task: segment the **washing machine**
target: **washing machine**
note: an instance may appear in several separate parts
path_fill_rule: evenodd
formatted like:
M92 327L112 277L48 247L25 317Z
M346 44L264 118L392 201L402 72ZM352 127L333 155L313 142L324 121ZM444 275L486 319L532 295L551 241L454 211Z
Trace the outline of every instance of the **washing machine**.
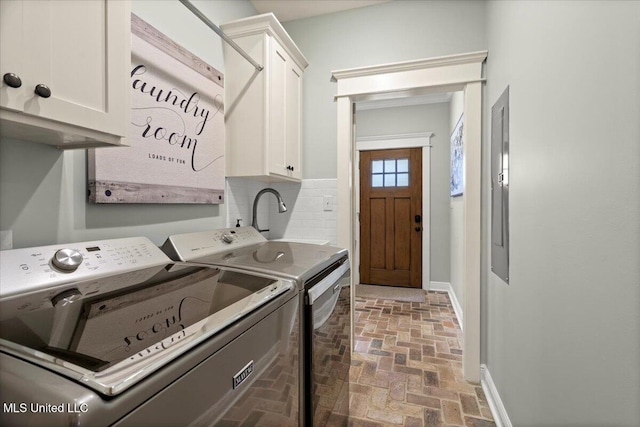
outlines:
M204 265L238 269L249 273L271 275L293 281L297 287L302 318L299 326L300 382L300 425L311 426L346 424L348 419L349 381L348 375L351 360L350 273L348 250L331 246L267 240L253 227L236 227L170 236L161 248L171 259L195 265Z
M300 318L299 295L296 281L263 273L230 268L174 262L145 237L135 237L11 250L0 252L0 421L1 426L173 426L246 425L297 426L299 422L299 348L298 343Z

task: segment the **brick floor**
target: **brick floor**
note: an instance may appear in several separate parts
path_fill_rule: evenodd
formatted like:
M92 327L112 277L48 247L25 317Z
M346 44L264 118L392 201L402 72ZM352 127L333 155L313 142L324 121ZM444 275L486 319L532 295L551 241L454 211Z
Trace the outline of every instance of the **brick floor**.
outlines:
M354 427L401 426L409 427L452 426L482 427L495 426L489 407L480 385L465 382L462 371L462 333L447 294L443 292L430 292L425 303L405 302L377 299L356 298L355 351L352 355L352 364L349 374L350 388L349 425Z

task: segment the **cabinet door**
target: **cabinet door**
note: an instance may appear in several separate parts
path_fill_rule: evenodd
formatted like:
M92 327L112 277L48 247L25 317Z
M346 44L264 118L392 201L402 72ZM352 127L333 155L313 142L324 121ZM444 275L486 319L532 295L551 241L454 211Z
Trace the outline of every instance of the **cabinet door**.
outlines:
M302 104L302 71L291 60L287 69L286 94L286 107L287 111L286 118L286 135L285 162L288 167L289 176L302 180L301 154L301 142Z
M24 112L46 118L125 137L128 124L128 107L126 100L128 66L130 59L130 47L129 43L130 23L129 3L125 1L114 1L100 0L81 2L70 0L25 2L25 57L30 59L27 68L30 85L45 84L51 89L51 97L46 99L36 96L25 103ZM35 20L30 16L38 16Z
M286 89L287 71L290 61L287 54L282 47L277 44L273 39L269 39L270 45L269 83L266 89L268 93L268 113L269 117L268 124L268 165L269 173L287 176L288 170L285 163L286 157L285 141L286 135L285 129L286 123L286 115L287 111L286 106Z
M30 116L39 117L124 137L128 126L127 77L130 60L130 21L129 2L100 0L79 2L71 0L27 1L2 1L2 73L15 72L22 79L22 86L12 97L3 96L2 107L21 111ZM37 85L44 85L52 92L49 98L37 96L34 91ZM2 92L9 93L9 88L3 85ZM10 48L5 53L5 44ZM9 71L14 67L19 71Z
M22 57L22 39L23 1L0 1L0 74L3 76L8 73L14 74L22 80L24 79ZM14 88L7 85L3 82L0 86L0 107L12 110L22 111L25 100L24 81L23 86L19 88Z

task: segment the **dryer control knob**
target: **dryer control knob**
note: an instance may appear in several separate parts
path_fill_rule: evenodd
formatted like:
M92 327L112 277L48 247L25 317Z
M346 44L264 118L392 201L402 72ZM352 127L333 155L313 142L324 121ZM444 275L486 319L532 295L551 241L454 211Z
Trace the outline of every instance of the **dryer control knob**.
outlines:
M65 248L57 251L54 255L52 259L52 264L57 268L64 271L75 271L79 267L83 260L83 256L78 250Z
M76 288L72 288L64 291L50 299L54 307L61 306L65 306L70 304L78 300L82 295L80 291Z
M226 243L232 243L235 239L235 237L230 233L224 233L222 236L222 240Z

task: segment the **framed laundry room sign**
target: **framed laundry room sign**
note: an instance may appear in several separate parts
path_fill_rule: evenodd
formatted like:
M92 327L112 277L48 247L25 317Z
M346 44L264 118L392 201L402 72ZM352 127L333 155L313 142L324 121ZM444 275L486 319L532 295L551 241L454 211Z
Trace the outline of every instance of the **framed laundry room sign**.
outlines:
M90 201L97 203L189 203L216 204L224 202L224 79L221 73L132 13L131 20L132 35L130 80L131 112L127 146L91 149L88 155L88 181Z

